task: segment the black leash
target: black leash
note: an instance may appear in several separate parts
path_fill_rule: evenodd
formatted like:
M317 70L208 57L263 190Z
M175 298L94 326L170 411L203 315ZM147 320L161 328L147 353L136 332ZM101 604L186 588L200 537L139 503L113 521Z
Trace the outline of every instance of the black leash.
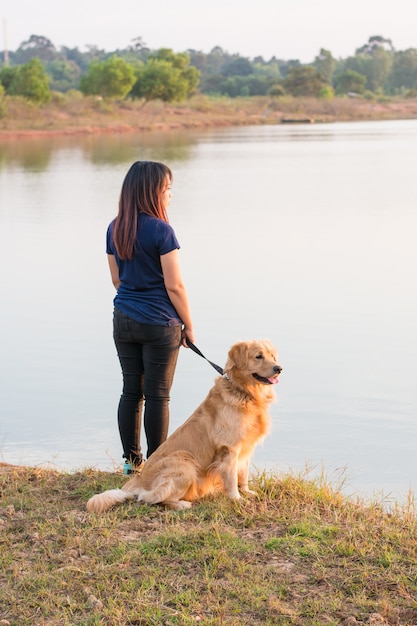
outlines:
M186 342L189 348L190 348L197 354L209 362L210 364L219 374L223 376L224 372L222 368L209 360L203 354L188 338L186 338Z

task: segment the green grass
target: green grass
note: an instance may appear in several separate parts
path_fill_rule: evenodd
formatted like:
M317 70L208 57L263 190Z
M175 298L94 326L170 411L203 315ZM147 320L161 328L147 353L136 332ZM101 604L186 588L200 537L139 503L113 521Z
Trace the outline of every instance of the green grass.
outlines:
M386 511L380 504L349 500L323 482L306 481L301 477L260 474L251 481L257 496L234 503L222 496L201 501L185 512L175 512L129 503L101 516L86 514L85 502L96 491L124 484L124 476L88 470L70 474L38 469L6 467L1 474L0 537L0 625L66 625L186 625L235 625L264 624L291 625L382 624L411 625L417 623L417 519L411 497L408 507Z

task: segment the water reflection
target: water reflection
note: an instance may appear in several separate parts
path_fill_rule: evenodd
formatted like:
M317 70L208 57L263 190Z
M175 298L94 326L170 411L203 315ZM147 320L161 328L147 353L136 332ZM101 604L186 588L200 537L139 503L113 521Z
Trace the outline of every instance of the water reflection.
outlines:
M40 139L39 141L29 140L18 140L9 140L5 142L0 142L0 170L6 166L17 166L29 171L38 172L46 171L49 166L53 152L59 147L49 140Z
M45 138L9 140L0 143L0 168L6 166L17 166L32 172L39 172L46 171L50 165L52 159L57 153L76 150L81 152L85 159L96 165L116 165L137 160L185 161L192 158L192 149L198 142L198 138L185 132L173 132L167 133L149 132L114 134L94 134L78 137L59 137L53 136Z
M116 164L139 160L157 160L169 162L185 161L192 158L192 147L198 143L197 138L182 132L162 133L156 132L143 132L138 135L134 134L109 136L90 137L90 141L83 144L83 154L96 164Z

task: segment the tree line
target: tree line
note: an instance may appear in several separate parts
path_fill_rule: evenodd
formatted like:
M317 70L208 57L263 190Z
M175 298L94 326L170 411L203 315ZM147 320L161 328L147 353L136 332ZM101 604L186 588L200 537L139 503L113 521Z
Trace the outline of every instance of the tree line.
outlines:
M138 36L127 48L108 52L90 45L85 52L64 46L57 50L52 42L44 36L33 35L23 42L16 51L2 54L3 61L0 65L0 94L18 95L39 103L48 102L53 91L65 93L71 90L79 90L84 94L116 99L132 98L146 101L159 99L168 102L178 102L184 100L197 90L204 94L232 97L265 95L276 96L286 95L330 98L336 95L366 96L371 95L394 95L417 97L417 49L413 48L396 52L390 40L380 36L373 36L350 57L336 60L330 51L323 48L311 63L303 64L298 60L264 59L261 55L252 59L236 54L230 54L217 46L207 53L190 49L182 53L175 53L170 49L150 50Z

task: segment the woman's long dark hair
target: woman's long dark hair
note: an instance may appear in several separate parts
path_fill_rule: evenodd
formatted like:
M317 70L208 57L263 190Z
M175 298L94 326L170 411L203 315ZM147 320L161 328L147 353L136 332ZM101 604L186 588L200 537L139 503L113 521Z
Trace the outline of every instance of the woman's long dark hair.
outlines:
M119 209L118 214L114 222L112 236L119 258L125 260L132 259L134 252L137 230L139 211L167 222L169 221L166 211L162 204L161 197L168 183L172 181L172 173L169 167L162 163L149 161L137 161L132 165L127 173L123 182L119 202Z

